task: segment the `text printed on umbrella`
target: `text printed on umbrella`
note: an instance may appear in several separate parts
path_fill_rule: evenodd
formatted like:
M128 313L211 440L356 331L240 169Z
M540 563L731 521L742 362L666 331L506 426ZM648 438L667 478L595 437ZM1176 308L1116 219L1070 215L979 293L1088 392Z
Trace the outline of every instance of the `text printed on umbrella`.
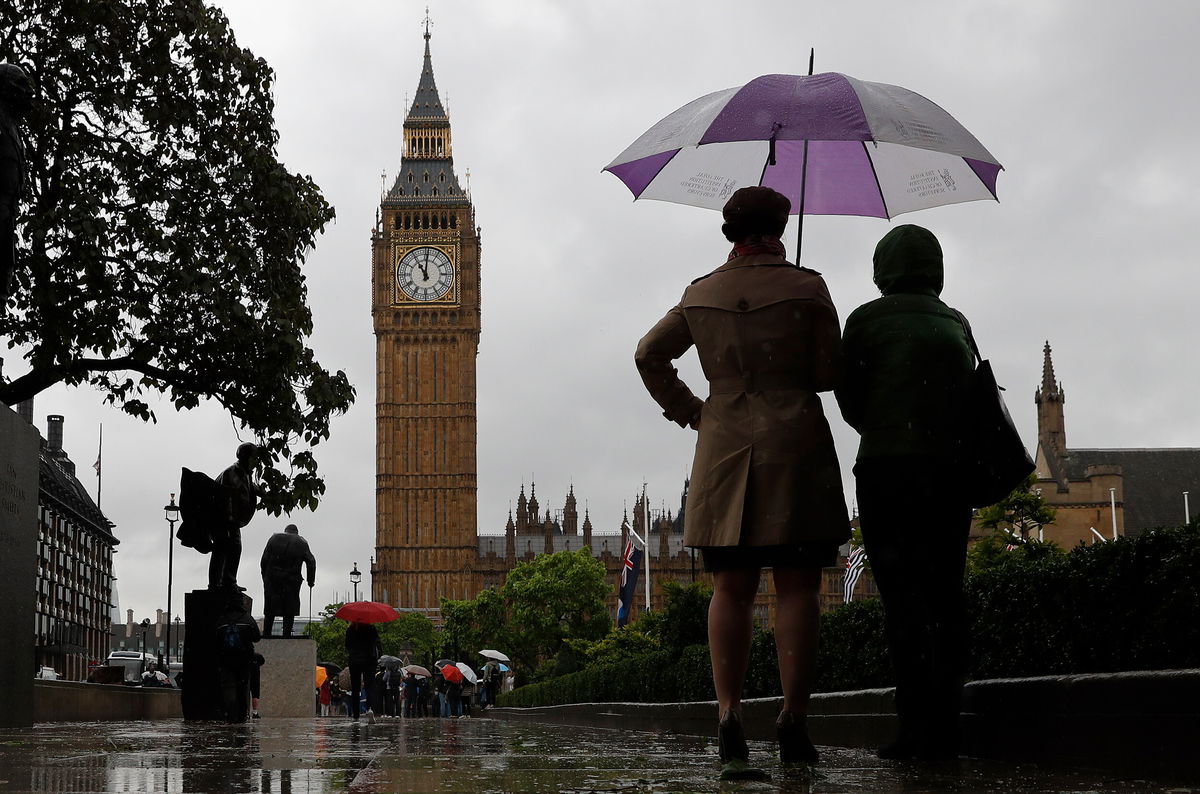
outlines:
M686 193L711 199L726 199L731 195L738 184L738 180L708 173L700 173L680 182Z
M957 189L955 181L948 169L940 169L920 172L911 176L909 182L908 193L917 195L923 198L942 193L953 191Z

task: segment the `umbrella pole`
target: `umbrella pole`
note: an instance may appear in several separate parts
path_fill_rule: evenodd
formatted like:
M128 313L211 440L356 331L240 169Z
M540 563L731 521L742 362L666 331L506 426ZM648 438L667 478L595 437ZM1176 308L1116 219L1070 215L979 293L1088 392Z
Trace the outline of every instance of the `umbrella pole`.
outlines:
M805 204L805 188L807 169L808 141L806 138L803 142L801 180L799 194L799 204L797 216L797 237L796 260L795 264L799 265L801 260L802 241L803 233L803 224Z
M801 180L799 194L799 204L797 218L797 239L796 260L795 264L799 265L801 260L803 229L803 223L805 203L805 189L807 169L808 142L806 138L803 142ZM808 67L808 76L812 76L815 56L815 48L810 48L810 55Z

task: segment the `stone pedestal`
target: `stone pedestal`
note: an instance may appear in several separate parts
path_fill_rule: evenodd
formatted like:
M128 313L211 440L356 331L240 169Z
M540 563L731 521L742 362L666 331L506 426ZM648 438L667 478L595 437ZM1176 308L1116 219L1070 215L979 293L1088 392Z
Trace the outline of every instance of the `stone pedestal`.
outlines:
M0 637L4 637L4 650L0 654L0 681L5 682L4 708L0 710L0 727L30 726L33 721L34 677L34 648L37 548L37 512L39 485L39 432L6 406L0 403L0 605Z
M225 718L219 672L219 639L216 631L230 595L226 592L203 589L186 593L184 602L186 627L184 646L184 662L182 696L182 707L185 720L221 720ZM252 599L242 593L243 606L248 613L251 609Z
M265 662L260 671L260 713L262 718L287 717L313 717L315 713L315 686L316 642L309 637L266 637L256 644L255 650L264 657Z

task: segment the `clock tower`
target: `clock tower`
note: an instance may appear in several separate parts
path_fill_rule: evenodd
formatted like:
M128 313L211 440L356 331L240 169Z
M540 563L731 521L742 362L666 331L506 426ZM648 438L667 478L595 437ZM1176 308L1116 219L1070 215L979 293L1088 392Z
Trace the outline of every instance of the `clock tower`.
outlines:
M474 598L481 586L473 564L477 556L476 361L480 332L480 242L470 198L460 186L453 168L450 119L438 95L431 64L429 24L426 19L424 61L415 97L404 121L400 172L383 200L372 238L372 310L377 354L376 553L372 571L372 599L405 608L438 608L440 598Z

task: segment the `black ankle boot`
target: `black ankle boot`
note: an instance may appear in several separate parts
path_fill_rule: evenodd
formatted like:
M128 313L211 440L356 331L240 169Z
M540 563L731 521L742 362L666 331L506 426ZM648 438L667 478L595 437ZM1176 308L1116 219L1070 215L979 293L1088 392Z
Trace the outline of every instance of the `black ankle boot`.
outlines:
M720 760L723 764L733 761L748 761L749 753L740 714L731 709L726 711L720 720L718 730L718 739Z
M779 715L776 724L779 745L780 759L782 763L793 763L814 762L818 760L818 752L808 737L804 723L802 719L798 719L794 713L789 711L782 711Z

